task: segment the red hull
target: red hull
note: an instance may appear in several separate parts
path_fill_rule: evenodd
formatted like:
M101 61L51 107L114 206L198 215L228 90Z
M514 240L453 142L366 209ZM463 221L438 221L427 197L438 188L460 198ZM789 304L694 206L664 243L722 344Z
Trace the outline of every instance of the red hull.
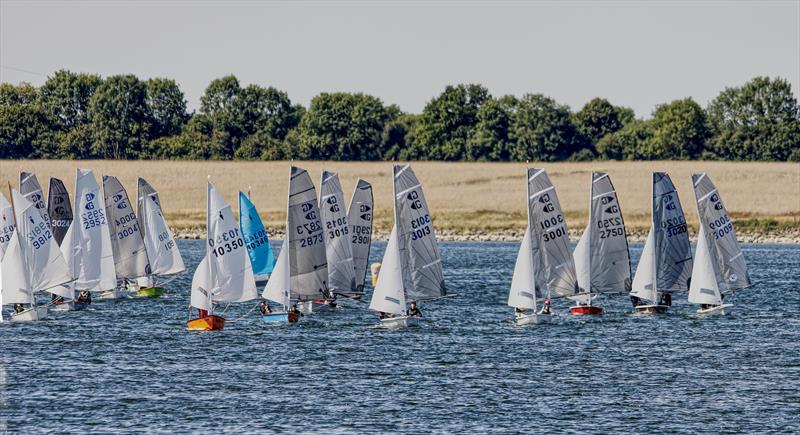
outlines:
M601 307L593 306L574 306L569 308L573 315L597 315L602 314L603 309Z
M300 317L298 313L290 313L292 312L288 313L288 322L290 323L294 323L299 321L299 317Z
M209 315L209 316L197 318L191 320L187 322L187 329L191 330L200 331L207 331L222 330L224 327L225 319L219 316L215 315Z

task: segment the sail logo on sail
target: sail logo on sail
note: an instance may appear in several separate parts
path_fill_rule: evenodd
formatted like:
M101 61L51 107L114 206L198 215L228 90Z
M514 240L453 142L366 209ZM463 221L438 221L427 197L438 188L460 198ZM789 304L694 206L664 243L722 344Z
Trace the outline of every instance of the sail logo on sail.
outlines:
M606 205L611 203L615 200L614 196L604 196L600 198L600 200L602 205Z

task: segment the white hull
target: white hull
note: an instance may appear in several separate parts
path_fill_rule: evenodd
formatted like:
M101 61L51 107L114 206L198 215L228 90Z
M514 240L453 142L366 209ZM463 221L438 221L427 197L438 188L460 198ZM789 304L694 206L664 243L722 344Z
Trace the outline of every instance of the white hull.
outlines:
M114 300L128 298L129 296L129 292L127 289L115 288L115 289L103 291L99 292L94 298L94 300Z
M61 312L67 311L71 311L75 310L74 303L74 301L70 301L59 304L54 304L50 306L50 311Z
M418 325L419 321L419 317L401 316L396 317L381 319L380 326L388 328L396 328L414 326Z
M517 325L541 324L548 323L552 323L554 318L551 314L534 313L536 314L529 314L517 315L515 321Z
M650 314L665 313L669 307L666 305L649 304L651 305L640 305L635 307L635 313L642 314Z
M698 309L696 313L703 315L725 315L729 314L732 309L734 305L732 304L723 304L721 305L715 306L705 309Z
M314 303L312 301L309 301L305 302L298 302L297 305L300 312L305 315L314 313L313 312L313 307Z
M48 317L48 310L47 306L34 306L36 307L29 308L19 313L12 313L11 320L15 322L20 322L37 321L45 319Z

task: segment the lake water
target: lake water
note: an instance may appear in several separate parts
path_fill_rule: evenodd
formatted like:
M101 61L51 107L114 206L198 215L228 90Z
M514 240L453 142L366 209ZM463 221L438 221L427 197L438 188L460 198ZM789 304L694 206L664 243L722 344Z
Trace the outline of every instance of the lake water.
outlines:
M698 319L681 294L667 316L632 316L627 295L603 299L605 315L591 319L572 318L566 313L567 301L554 302L561 315L559 324L523 327L511 324L512 310L505 304L517 247L516 243L441 243L446 282L457 297L423 304L424 322L420 327L396 331L375 329L376 316L358 302L307 317L298 325L263 325L249 302L230 307L224 316L230 320L223 332L203 333L185 331L191 273L185 273L169 286L169 294L161 299L95 303L89 311L55 314L55 319L29 325L0 324L0 432L212 432L623 432L659 433L678 432L800 432L800 245L746 245L745 254L756 286L736 296L733 316ZM203 241L179 241L189 270L193 270L204 250ZM375 243L372 258L378 262L386 243ZM642 245L632 245L633 260L637 260Z

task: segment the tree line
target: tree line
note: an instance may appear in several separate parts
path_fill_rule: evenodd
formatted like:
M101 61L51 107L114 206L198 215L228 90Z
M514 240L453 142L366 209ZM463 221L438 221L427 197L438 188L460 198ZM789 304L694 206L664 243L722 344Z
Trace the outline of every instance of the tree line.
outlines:
M213 80L204 92L198 112L188 112L185 97L175 80L160 78L141 80L133 75L101 76L61 70L50 76L42 86L0 84L0 158L141 159L355 160L552 161L605 159L624 160L697 159L800 161L800 107L787 79L757 77L739 87L726 88L704 108L689 97L658 105L649 118L638 118L632 109L611 104L607 99L594 98L576 112L543 94L493 96L480 84L449 85L417 114L406 113L376 97L360 93L322 93L313 98L308 108L293 103L285 91L253 84L244 86L232 75Z

